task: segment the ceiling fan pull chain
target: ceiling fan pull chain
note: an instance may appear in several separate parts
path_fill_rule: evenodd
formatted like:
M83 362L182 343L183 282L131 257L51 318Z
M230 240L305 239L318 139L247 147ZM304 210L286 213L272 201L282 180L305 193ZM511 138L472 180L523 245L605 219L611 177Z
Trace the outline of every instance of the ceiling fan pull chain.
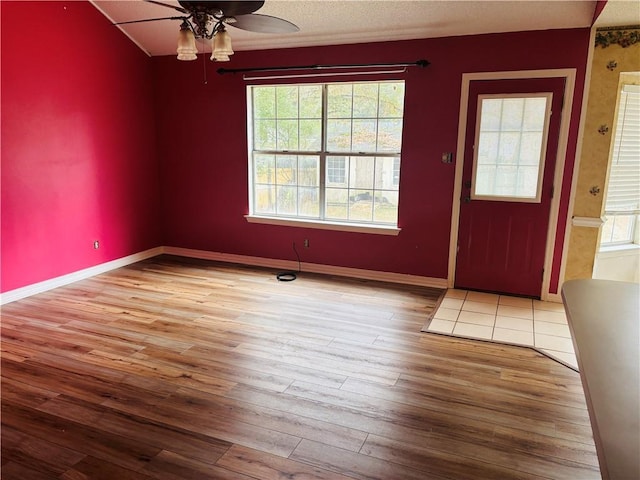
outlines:
M206 50L204 44L204 40L201 39L202 48L203 52L202 54L203 62L203 81L205 85L208 83L207 78L206 59Z

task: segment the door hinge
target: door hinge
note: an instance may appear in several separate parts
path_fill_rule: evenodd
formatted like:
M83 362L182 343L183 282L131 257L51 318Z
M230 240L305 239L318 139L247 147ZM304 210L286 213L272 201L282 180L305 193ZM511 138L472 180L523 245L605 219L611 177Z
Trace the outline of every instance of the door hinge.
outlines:
M541 280L544 280L544 267L542 270L541 276Z
M550 191L550 198L553 199L554 197L555 190L555 186L553 185L552 184Z

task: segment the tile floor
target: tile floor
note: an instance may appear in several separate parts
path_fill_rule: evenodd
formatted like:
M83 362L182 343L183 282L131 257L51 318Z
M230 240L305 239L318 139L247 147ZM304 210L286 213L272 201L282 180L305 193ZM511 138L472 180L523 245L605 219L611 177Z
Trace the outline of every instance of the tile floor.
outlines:
M463 337L533 347L545 354L577 370L577 362L563 304L501 295L454 289L449 289L429 325L425 331Z

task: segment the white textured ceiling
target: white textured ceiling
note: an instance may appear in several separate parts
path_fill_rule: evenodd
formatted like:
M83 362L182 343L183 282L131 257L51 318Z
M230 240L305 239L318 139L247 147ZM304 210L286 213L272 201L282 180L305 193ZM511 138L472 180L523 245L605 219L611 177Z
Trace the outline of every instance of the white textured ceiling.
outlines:
M636 0L608 0L605 8L594 24L598 27L625 26L635 26L640 25L640 1Z
M596 2L589 0L502 1L480 0L473 1L443 0L267 0L257 13L284 18L300 27L300 32L285 34L261 34L229 28L235 50L253 50L297 47L454 36L489 33L583 27L590 27ZM180 21L161 21L113 27L120 28L141 48L152 56L175 54ZM94 0L93 4L114 22L179 15L175 10L139 0L102 1ZM610 3L638 6L639 2L618 1ZM168 4L178 5L177 1L166 0ZM210 50L207 44L203 49Z

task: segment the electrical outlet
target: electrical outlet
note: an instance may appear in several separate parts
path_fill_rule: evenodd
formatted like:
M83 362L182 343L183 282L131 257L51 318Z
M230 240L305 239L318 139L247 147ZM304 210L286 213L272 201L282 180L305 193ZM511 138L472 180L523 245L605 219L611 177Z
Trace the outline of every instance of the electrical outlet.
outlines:
M309 246L309 241L308 239L304 239L304 240L303 244L305 248L309 248L310 244Z
M93 243L94 250L95 249L99 249L99 241L97 240L96 239Z

